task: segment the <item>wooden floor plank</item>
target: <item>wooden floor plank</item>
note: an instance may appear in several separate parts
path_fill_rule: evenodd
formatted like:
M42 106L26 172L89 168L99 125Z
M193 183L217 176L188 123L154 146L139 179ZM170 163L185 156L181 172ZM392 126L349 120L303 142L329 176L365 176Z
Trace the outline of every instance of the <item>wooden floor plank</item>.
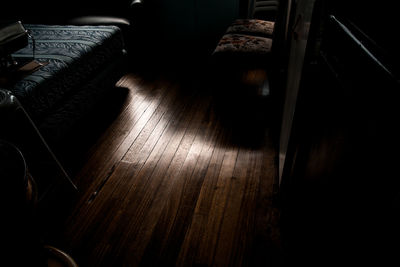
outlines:
M130 204L138 207L146 220L147 218L147 213L157 217L148 218L150 219L155 220L160 216L160 212L166 204L166 200L172 189L174 184L178 178L177 174L182 167L195 139L195 137L199 129L199 126L193 122L202 120L204 110L199 105L193 117L189 116L184 116L185 120L190 119L190 124L186 124L187 129L185 130L180 127L176 128L176 134L184 133L180 143L176 146L169 146L165 152L168 154L162 154L162 161L157 163L157 165L151 168L156 170L149 179L144 179L147 183L134 194L134 202ZM131 222L129 231L140 235L142 227L146 227L147 233L150 229L140 222ZM168 166L163 163L168 157L165 156L169 154L173 156L169 158L169 166ZM129 243L136 241L133 240L127 240L126 243L125 249L130 249ZM148 213L150 208L155 208L154 213ZM174 147L176 150L173 155L170 151ZM141 239L142 245L146 243L146 239ZM160 166L164 166L164 174L162 169L158 168ZM140 255L140 252L136 251L135 256ZM194 124L196 127L190 126ZM152 207L149 206L151 203Z
M213 193L210 197L212 198L212 203L209 210L207 220L205 223L205 230L199 245L199 252L195 260L196 264L212 265L214 258L215 252L218 242L220 227L222 222L223 216L227 202L230 189L230 181L232 177L238 154L238 147L225 150L224 159L222 163L221 169L217 177L217 182Z
M88 159L87 163L79 173L75 179L79 189L88 193L98 186L96 183L88 183L93 187L90 189L86 188L87 183L87 179L92 179L93 176L100 184L107 174L126 152L126 150L121 146L129 135L132 129L136 124L141 115L147 108L150 104L151 95L147 92L143 94L138 93L134 88L130 88L128 95L134 95L126 101L130 101L130 102L120 115L107 130L100 139L93 150L93 152ZM157 88L154 86L142 86L147 90L151 91ZM99 160L103 161L99 164Z
M239 217L240 213L239 213L243 197L245 193L246 183L251 177L246 176L249 167L250 151L246 149L241 149L238 154L232 177L224 177L228 180L230 189L228 195L218 235L218 243L216 247L213 262L216 266L220 266L223 264L229 263L235 249L239 244L236 239L235 241L237 226L243 218Z
M129 162L136 162L137 160L138 151L146 144L150 147L154 147L154 144L156 144L159 138L170 123L180 115L176 112L182 111L182 108L190 98L190 97L183 99L178 99L177 95L179 91L171 85L171 86L165 89L169 92L164 98L162 102L153 115L151 120L149 120L148 125L142 131L125 155L122 160ZM150 141L148 139L150 135Z
M192 266L196 257L200 242L204 234L209 211L211 207L213 193L216 188L217 178L221 168L225 152L225 147L227 140L227 136L220 136L220 144L224 144L215 147L211 156L203 181L192 217L177 259L177 266Z
M217 103L209 90L203 90L207 83L202 76L169 76L157 75L149 78L136 73L129 73L117 84L130 90L114 121L88 153L88 159L76 179L84 190L80 195L64 225L61 240L62 247L74 257L81 266L254 266L277 262L273 255L263 252L264 248L279 253L279 234L277 222L278 215L273 204L276 169L275 163L276 151L268 141L261 147L248 147L246 142L233 142L234 129L241 128L240 123L231 118L227 124L217 112L222 108L213 109Z
M249 155L246 177L244 181L244 190L241 200L240 209L235 211L235 212L240 219L234 230L235 234L232 242L236 245L230 249L231 256L229 262L230 266L251 266L255 263L251 259L251 252L253 248L253 245L256 214L254 211L256 210L259 190L260 179L265 179L261 172L261 163L263 159L263 153L259 151L252 151Z
M208 165L215 146L215 140L219 133L216 129L216 126L208 123L207 121L203 121L194 141L180 171L175 174L174 182L169 189L170 193L164 206L166 207L154 231L151 243L146 249L146 252L142 259L142 265L157 265L162 264L173 265L179 253L179 249L184 238L187 228L192 217L195 206Z
M164 150L168 143L168 150L165 152L171 154L171 148L173 156L176 150L182 143L174 141L179 140L177 135L172 136L166 132L162 139L166 139L166 142L160 142L160 146L153 150L154 151L146 161L141 163L141 167L137 171L137 162L131 165L130 169L123 175L119 175L118 179L121 181L126 181L120 183L122 187L118 190L118 185L115 190L116 194L115 197L124 200L119 203L119 209L124 210L126 206L128 209L132 206L136 207L128 212L124 212L124 216L113 225L118 225L118 229L123 229L127 230L123 227L133 223L130 220L129 214L133 212L132 216L142 218L137 214L145 201L140 197L142 189L148 177L157 166L166 166L157 161L163 155L158 152ZM189 121L192 120L191 116L185 116L183 119L183 123L175 123L175 120L171 120L179 135L183 136L185 132L180 131L183 125L187 126ZM146 154L150 152L148 150L145 154L143 151L137 151L140 156L147 158ZM135 203L129 203L129 194L133 195L133 199ZM104 205L103 201L98 203L98 205ZM202 116L202 112L198 112L198 116ZM175 162L179 162L179 158L175 158ZM166 157L170 162L172 157ZM192 135L187 133L187 137ZM141 225L140 221L136 224ZM119 243L124 244L124 241ZM179 118L178 113L176 117ZM113 180L114 176L110 178ZM147 210L145 208L143 212ZM118 216L114 217L118 219ZM124 234L125 231L121 233ZM123 240L123 236L121 240Z
M122 130L118 131L116 136L113 131L110 131L108 137L104 139L108 145L104 147L102 142L96 153L88 162L88 163L78 175L78 181L83 178L86 179L95 179L87 189L82 183L77 184L80 190L84 189L84 195L81 199L80 205L84 206L86 202L92 198L93 194L97 194L98 188L100 188L110 176L116 167L127 152L129 148L134 142L160 104L168 90L161 90L162 88L156 85L152 85L146 95L142 102L136 107L127 108L123 113L121 124ZM113 128L118 128L119 125L110 127ZM132 99L132 103L136 100ZM109 144L108 140L112 140Z
M144 167L135 178L136 183L130 187L131 189L130 195L126 197L121 206L121 210L125 215L118 224L122 225L126 225L126 230L116 235L121 235L120 246L116 246L116 253L121 254L120 250L126 249L133 240L124 240L130 237L129 233L134 233L134 235L139 235L144 232L139 228L151 225L152 224L144 224L142 220L153 219L149 210L151 204L159 193L157 188L162 187L161 193L167 190L159 184L163 183L163 179L169 179L173 174L168 171L168 167L172 165L174 169L179 167L181 160L181 153L177 153L180 143L185 142L186 135L186 131L177 130L189 123L190 117L184 116L180 121L180 117L177 113L177 117L172 122L169 128L176 129L171 136L172 129L165 131L160 141L150 155ZM141 238L139 242L145 243L146 238ZM135 255L140 253L139 249ZM143 217L138 216L139 214Z

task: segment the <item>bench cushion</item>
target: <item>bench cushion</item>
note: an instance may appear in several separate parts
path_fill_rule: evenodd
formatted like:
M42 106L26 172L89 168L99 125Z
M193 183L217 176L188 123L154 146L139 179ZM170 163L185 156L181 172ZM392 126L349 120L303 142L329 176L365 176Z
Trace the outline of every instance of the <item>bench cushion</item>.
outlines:
M272 37L275 23L272 21L268 21L256 19L236 19L228 28L226 33L235 34L248 34L263 37Z
M271 54L272 39L268 38L241 34L226 34L219 40L218 44L213 53L213 58L217 64L222 64L222 68L233 68L237 67L241 68L254 67L264 67L268 65Z
M242 34L225 34L219 41L218 45L215 49L213 55L222 53L229 54L248 54L265 55L270 54L271 50L272 43L272 39L268 38L248 35Z

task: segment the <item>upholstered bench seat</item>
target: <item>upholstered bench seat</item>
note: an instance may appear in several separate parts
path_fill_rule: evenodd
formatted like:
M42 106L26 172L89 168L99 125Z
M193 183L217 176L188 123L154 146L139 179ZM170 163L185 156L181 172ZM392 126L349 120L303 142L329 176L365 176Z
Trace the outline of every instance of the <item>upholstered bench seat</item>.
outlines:
M220 40L215 50L214 51L214 55L222 53L240 53L262 55L266 55L270 53L272 44L272 39L268 38L248 35L240 34L225 34Z
M275 22L271 21L262 20L256 19L237 19L229 26L226 32L226 33L231 34L243 34L252 35L271 38L273 35L274 28Z
M272 39L270 38L249 35L241 34L225 34L219 41L212 55L216 63L224 68L233 68L262 67L268 64L268 59L271 53Z

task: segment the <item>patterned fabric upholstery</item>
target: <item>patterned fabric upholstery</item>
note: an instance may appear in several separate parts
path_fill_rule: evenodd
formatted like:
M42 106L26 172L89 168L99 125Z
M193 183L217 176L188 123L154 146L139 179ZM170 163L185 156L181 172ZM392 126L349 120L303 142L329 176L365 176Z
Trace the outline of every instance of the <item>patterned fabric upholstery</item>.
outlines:
M49 63L31 74L16 82L11 88L7 88L17 97L34 120L40 120L54 110L59 109L67 98L79 91L82 85L91 80L105 67L123 54L124 45L122 34L119 28L114 26L80 26L30 25L26 24L25 27L31 34L34 38L36 44L35 59L40 62L47 62ZM13 56L15 59L32 57L32 41L28 46L16 52Z
M232 53L262 55L266 55L270 54L271 50L272 43L272 39L268 38L249 35L239 34L225 34L220 40L213 54L227 53L232 54Z
M115 59L113 63L108 64L101 72L97 74L95 78L84 84L80 90L63 100L63 105L57 108L40 121L37 125L41 132L48 142L53 144L68 137L69 134L78 128L79 130L79 122L87 116L93 114L92 111L98 108L100 102L103 105L105 97L108 101L109 94L112 93L116 82L121 76L122 67L124 64L124 57L120 57ZM100 109L109 108L102 106Z
M260 20L256 19L236 19L230 26L227 30L227 33L236 34L248 34L263 37L272 37L275 23L271 21Z

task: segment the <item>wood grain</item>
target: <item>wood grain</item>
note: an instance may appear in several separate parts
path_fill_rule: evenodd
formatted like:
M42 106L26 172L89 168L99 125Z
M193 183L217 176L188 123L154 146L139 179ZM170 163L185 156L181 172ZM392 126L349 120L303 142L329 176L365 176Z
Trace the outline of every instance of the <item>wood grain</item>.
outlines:
M133 73L126 74L117 85L129 90L117 116L86 155L87 160L74 180L80 188L80 195L59 234L59 246L72 255L81 266L279 266L276 259L280 254L278 215L273 201L277 176L275 163L276 151L267 132L254 134L254 136L264 136L265 140L258 146L248 146L248 140L238 140L235 130L241 128L241 121L225 117L229 112L218 113L224 108L223 103L215 100L211 81L204 76L184 72L180 75L162 75L149 76ZM241 108L249 110L246 101ZM263 102L258 101L249 105L258 105ZM264 127L251 127L250 131ZM252 118L248 121L262 121ZM251 114L256 117L264 114Z

